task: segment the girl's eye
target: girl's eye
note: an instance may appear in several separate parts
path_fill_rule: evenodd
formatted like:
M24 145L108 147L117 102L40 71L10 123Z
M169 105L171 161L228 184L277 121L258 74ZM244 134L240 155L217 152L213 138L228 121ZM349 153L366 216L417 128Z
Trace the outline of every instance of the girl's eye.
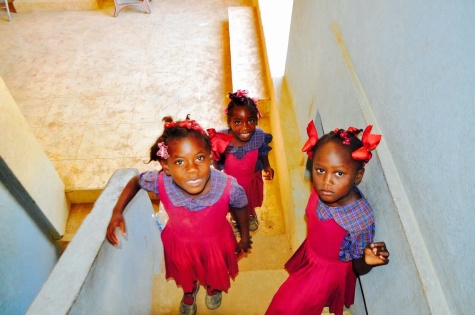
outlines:
M252 124L256 123L256 119L252 118L253 119L249 119L249 123L253 123Z
M200 156L197 158L198 161L202 161L206 158L204 156Z
M337 172L336 173L337 178L338 177L341 177L345 174L343 172L339 171Z
M317 168L315 169L316 173L321 174L325 173L324 172L324 170L320 168Z
M241 123L241 121L235 121L234 124L236 125L240 125Z
M182 160L176 160L174 163L177 165L183 165L184 163L184 161Z

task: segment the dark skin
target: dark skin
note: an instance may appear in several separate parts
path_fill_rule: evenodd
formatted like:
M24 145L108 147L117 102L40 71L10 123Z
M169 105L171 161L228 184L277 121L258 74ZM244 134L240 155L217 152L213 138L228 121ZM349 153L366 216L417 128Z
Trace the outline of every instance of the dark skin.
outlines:
M172 177L175 183L182 191L191 196L199 196L209 192L211 184L209 183L210 171L210 167L212 163L212 156L210 150L203 147L202 143L199 139L193 138L185 138L183 139L173 140L169 143L168 152L170 156L167 160L161 160L160 163L165 174ZM108 226L106 236L110 243L117 246L121 243L115 232L118 226L120 229L123 236L126 232L125 222L123 216L123 212L128 203L130 202L141 188L139 182L139 176L134 176L127 184L124 188L113 210L110 222ZM237 221L244 227L241 232L241 239L236 249L236 254L242 251L247 252L250 247L251 242L248 227L247 208L234 208Z
M344 148L342 143L332 142L328 142L317 149L314 154L312 162L312 177L313 185L319 196L321 201L331 207L338 207L345 206L361 198L361 196L352 188L361 182L364 174L364 168L357 167L359 164L354 161L348 151ZM375 266L388 264L389 260L389 253L384 242L370 243L364 249L363 257L352 260L353 268L356 274L361 275L367 274Z
M258 119L257 115L252 112L249 108L245 107L235 107L232 113L228 118L228 126L230 129L230 133L233 137L232 144L237 147L241 147L242 146L251 139L256 130L258 123ZM264 166L263 173L264 171L263 178L267 180L272 180L274 177L274 171L269 162L268 156L263 156L258 158L262 161Z

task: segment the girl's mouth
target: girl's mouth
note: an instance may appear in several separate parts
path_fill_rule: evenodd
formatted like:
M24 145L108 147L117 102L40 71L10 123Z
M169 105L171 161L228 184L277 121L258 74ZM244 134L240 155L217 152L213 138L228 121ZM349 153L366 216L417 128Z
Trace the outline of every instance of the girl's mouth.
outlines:
M198 186L202 181L202 179L193 179L195 180L191 180L187 181L187 185L188 184L192 186Z
M320 190L321 195L323 195L328 196L333 194L333 192L329 190Z

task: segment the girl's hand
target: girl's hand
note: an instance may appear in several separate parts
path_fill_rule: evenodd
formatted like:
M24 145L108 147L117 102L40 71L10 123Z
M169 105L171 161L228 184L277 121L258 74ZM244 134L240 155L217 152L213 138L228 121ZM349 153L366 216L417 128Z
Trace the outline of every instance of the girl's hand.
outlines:
M241 236L241 239L236 248L235 253L238 254L242 252L240 251L249 252L247 251L251 248L252 242L250 234L249 233L246 237Z
M113 213L107 229L106 237L111 244L115 246L119 246L120 245L120 241L115 232L116 232L116 228L119 227L123 236L127 235L126 234L125 222L122 213Z
M264 173L264 179L268 180L272 180L274 177L274 169L273 171L272 167L268 166L266 167L265 167L263 171Z
M366 246L366 247L364 251L364 260L367 265L373 266L384 265L390 262L388 258L390 254L388 251L384 242L378 242L376 243L372 243Z

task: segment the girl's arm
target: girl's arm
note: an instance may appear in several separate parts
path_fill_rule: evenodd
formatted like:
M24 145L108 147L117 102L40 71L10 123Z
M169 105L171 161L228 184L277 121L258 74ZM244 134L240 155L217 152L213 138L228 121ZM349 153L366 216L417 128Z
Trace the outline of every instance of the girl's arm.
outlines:
M236 254L242 251L247 252L250 247L252 243L251 238L249 232L249 217L247 209L247 206L241 208L237 208L231 207L231 210L239 226L241 237L240 241L236 250Z
M112 245L117 246L120 244L119 238L117 236L115 232L118 226L124 236L126 232L125 223L122 213L127 205L141 189L139 182L139 176L137 175L131 178L122 191L116 204L114 207L110 221L107 230L106 236L108 240Z
M362 258L352 260L353 269L357 275L364 275L370 272L373 267L389 263L389 253L384 242L378 242L376 243L372 243L366 246L364 250L364 254Z
M265 174L264 175L264 179L268 180L272 180L274 176L274 171L272 167L270 165L269 160L267 155L263 155L265 156L261 156L258 158L262 161L264 168L263 170Z

